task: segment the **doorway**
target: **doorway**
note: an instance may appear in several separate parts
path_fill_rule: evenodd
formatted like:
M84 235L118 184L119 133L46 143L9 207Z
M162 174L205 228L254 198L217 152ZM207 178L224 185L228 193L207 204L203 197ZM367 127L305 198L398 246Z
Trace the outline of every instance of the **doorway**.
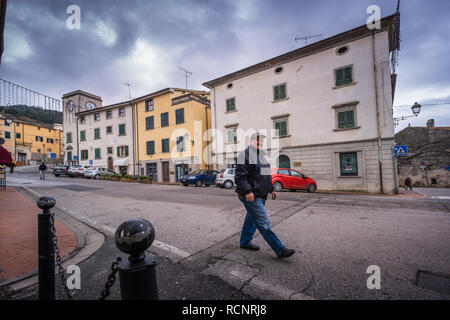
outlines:
M113 159L112 157L108 157L107 161L108 163L108 169L113 170Z
M277 162L278 166L278 168L285 168L290 169L290 160L288 156L284 155L280 155Z
M169 170L169 162L162 162L162 172L163 178L162 176L163 182L168 182L170 181Z
M157 174L157 163L147 163L146 166L146 170L147 174L146 175L150 177L151 177L153 182L157 182L158 181Z
M181 181L181 179L183 176L188 174L188 165L186 164L179 164L177 165L176 166L176 171L175 169L176 175L176 181L179 182Z

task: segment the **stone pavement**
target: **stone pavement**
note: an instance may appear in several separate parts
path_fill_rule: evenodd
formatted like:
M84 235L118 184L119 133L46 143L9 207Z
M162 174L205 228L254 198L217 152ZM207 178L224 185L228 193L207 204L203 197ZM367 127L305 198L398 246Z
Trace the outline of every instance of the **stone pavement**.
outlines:
M32 273L37 270L38 266L37 223L37 215L40 211L36 204L30 200L17 189L9 186L6 191L0 190L0 284L7 281ZM57 220L55 220L59 247L60 247L62 258L75 250L77 243L77 238L75 233Z

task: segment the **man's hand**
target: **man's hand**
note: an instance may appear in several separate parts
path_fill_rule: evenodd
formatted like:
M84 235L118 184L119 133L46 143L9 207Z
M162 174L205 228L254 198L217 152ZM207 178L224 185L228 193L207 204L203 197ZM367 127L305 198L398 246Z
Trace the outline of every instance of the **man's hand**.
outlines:
M272 200L276 200L277 198L277 193L275 192L271 192Z
M251 192L247 194L246 193L245 197L247 201L252 202L256 199L255 198L253 192Z

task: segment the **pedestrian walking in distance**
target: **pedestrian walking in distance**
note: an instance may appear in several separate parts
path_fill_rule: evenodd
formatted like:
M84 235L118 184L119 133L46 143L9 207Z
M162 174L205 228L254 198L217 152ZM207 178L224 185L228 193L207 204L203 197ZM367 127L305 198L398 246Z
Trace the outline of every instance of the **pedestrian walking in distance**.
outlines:
M240 201L244 204L247 212L241 233L240 244L240 248L251 250L259 250L258 246L252 243L253 236L257 229L279 258L288 258L294 254L295 250L285 247L275 233L271 230L269 218L265 208L265 203L269 192L274 201L277 197L277 193L273 190L270 165L266 160L265 153L262 149L264 136L257 133L250 137L250 146L239 154L235 174L236 192Z
M39 167L40 176L40 180L45 180L45 172L47 169L47 167L43 161Z
M409 187L412 192L411 180L408 176L405 180L405 190L409 189L407 188Z

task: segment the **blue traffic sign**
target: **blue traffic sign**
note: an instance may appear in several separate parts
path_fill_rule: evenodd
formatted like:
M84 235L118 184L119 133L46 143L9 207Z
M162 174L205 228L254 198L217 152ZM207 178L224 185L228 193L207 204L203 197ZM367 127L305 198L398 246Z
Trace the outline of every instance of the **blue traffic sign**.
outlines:
M450 171L450 166L446 166L448 167L445 167L445 170Z
M89 160L89 164L92 165L93 164L93 160Z
M394 156L407 156L408 154L407 146L405 145L397 145L399 146L394 146Z
M78 156L76 155L74 155L73 158L74 160L78 160Z
M56 158L56 153L50 153L50 158L52 159L56 159L57 157Z

